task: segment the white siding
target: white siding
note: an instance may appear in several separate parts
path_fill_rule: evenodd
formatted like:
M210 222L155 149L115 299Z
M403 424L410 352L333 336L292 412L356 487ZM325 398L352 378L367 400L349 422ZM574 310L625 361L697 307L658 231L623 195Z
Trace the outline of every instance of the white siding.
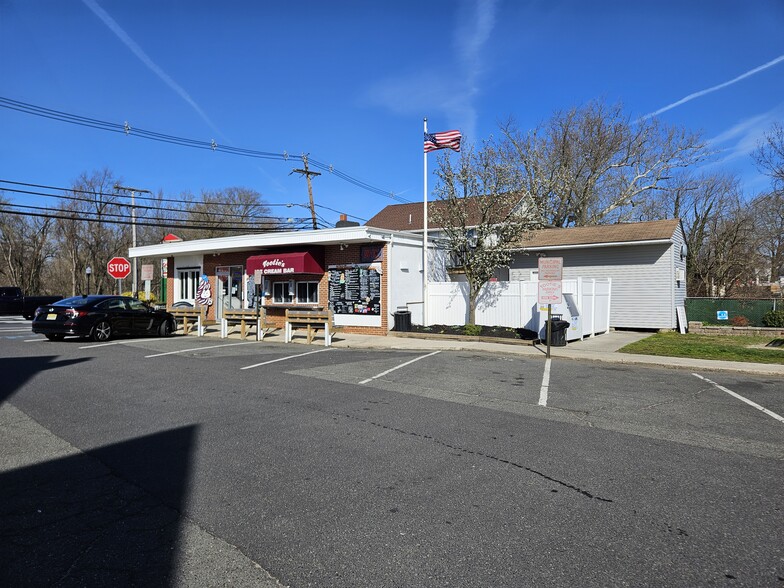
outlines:
M675 278L673 264L673 243L661 244L636 245L548 251L547 256L564 258L564 279L580 277L587 278L612 278L612 300L610 314L610 326L617 328L644 328L667 329L676 328L673 293ZM530 252L526 254L517 254L510 267L514 269L536 269L538 264L537 256Z
M393 239L387 244L388 260L388 311L391 315L400 307L407 307L412 314L412 321L416 324L422 324L423 311L422 256L422 245L404 243ZM390 316L389 326L391 330L393 323Z

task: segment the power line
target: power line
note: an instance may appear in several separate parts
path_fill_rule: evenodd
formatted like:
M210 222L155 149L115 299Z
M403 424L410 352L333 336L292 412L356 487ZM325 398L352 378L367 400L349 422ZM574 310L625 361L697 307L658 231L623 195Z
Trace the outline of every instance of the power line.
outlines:
M269 152L219 145L213 139L209 142L170 135L133 127L126 121L123 125L46 108L0 96L0 107L28 114L90 128L140 137L145 139L198 149L260 159L281 160L285 161L292 157L304 160L304 156L291 156L287 152L279 153ZM309 159L313 166L365 190L391 199L401 203L410 203L410 201L391 192L374 186L337 169L332 165Z
M269 215L248 215L219 212L208 212L183 208L157 207L146 205L132 205L137 210L161 212L169 212L180 215L204 215L209 214L210 217L220 219L240 219L236 222L248 221L255 219L283 222L285 217L281 217ZM11 189L5 189L5 192L20 194L40 196L72 201L83 202L90 204L101 204L106 207L119 207L132 206L122 202L100 202L89 198L50 194L21 189ZM61 207L57 210L64 212L75 212L91 214L95 212L90 210L80 209L72 209ZM10 202L6 205L18 207L26 206ZM145 218L162 218L145 216ZM50 210L51 207L41 209ZM40 208L38 207L26 207L28 208Z

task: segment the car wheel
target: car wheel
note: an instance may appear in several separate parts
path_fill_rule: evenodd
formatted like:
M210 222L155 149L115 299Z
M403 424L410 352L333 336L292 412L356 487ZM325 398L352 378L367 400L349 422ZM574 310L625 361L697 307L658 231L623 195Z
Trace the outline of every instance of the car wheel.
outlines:
M108 341L111 337L112 333L112 329L111 325L108 321L102 320L95 324L92 330L92 338L94 341L101 342Z
M168 337L172 335L173 330L171 322L168 320L164 320L159 327L158 333L160 337Z
M61 341L65 338L63 334L45 334L46 338L51 341Z

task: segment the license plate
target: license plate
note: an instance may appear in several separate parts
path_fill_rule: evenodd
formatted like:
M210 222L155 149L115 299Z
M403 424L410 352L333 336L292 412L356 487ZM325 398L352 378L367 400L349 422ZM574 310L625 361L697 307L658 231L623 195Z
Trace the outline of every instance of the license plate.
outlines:
M57 318L57 314L47 314L46 320L56 320Z

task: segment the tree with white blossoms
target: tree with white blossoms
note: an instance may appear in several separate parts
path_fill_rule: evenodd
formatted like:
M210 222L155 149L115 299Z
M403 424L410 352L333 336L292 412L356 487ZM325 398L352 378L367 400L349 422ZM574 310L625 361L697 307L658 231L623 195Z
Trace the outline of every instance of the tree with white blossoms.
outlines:
M497 146L491 141L485 141L479 149L466 144L455 164L446 153L438 157L436 199L429 208L434 227L438 227L440 240L444 243L451 257L451 266L460 269L468 282L469 324L476 324L476 308L481 288L493 278L498 268L507 267L529 231L540 226L535 214L528 214L533 210L520 191L520 178L517 169L500 156Z

